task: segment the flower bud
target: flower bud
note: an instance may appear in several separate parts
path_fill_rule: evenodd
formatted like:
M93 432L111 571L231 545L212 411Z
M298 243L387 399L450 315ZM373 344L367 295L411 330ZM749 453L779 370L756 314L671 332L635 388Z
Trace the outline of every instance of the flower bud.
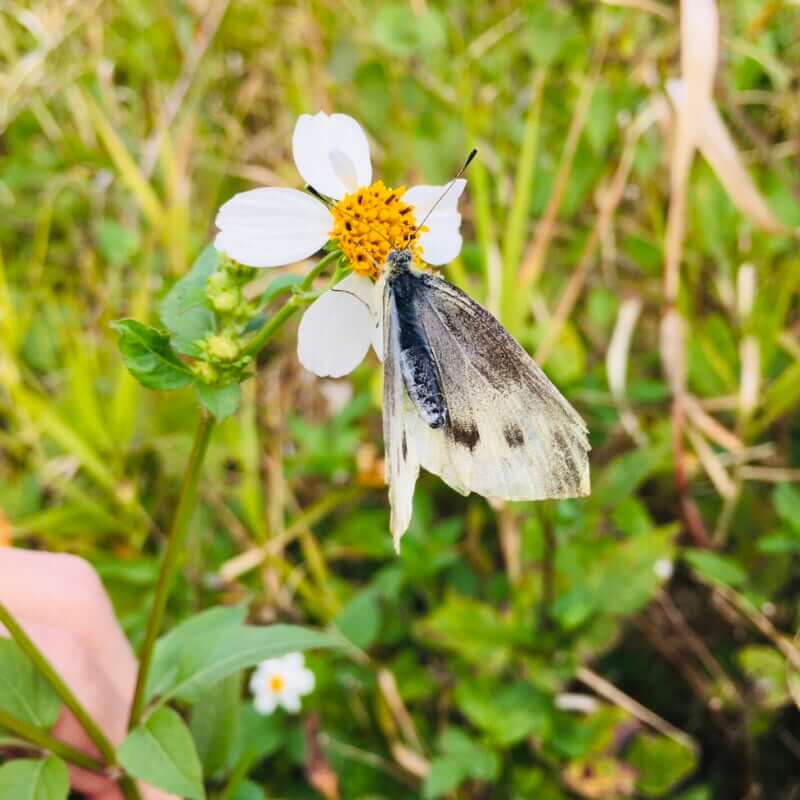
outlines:
M239 354L239 346L230 334L223 333L210 336L205 343L205 350L210 360L225 363L229 363L235 361Z

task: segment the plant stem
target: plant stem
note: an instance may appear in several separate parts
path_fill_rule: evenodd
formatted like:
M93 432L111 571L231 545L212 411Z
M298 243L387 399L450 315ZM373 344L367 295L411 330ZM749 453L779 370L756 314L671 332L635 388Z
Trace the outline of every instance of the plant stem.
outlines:
M17 718L0 708L0 726L21 739L43 750L51 753L76 766L101 774L105 769L105 765L100 761L85 752L81 751L54 737L46 731Z
M174 579L184 532L193 510L199 476L214 424L214 417L203 409L196 432L192 450L181 487L178 502L168 536L166 551L163 558L157 582L154 603L149 617L147 630L140 657L139 667L129 723L129 728L133 728L140 720L144 709L146 686L157 638L160 631L168 597Z
M214 418L203 409L195 437L192 451L184 476L177 506L168 537L167 546L157 581L155 597L141 653L136 685L129 722L129 729L138 724L144 710L147 679L151 668L155 645L161 627L169 593L173 582L184 531L193 510L199 476L214 423ZM322 258L306 276L299 286L300 293L293 296L260 330L242 351L243 356L254 356L263 348L279 329L305 302L301 296L302 292L308 292L316 279L328 265L338 259L341 253L334 250Z
M105 763L110 766L116 765L116 756L114 747L95 721L76 696L59 675L51 663L28 636L5 605L0 601L0 621L6 628L14 640L52 687L65 706L72 712L101 755Z
M264 325L247 345L242 349L242 356L256 356L280 328L305 302L300 296L294 295ZM341 255L339 251L333 251L324 256L306 276L299 286L300 292L308 292L312 287L315 279L334 261Z

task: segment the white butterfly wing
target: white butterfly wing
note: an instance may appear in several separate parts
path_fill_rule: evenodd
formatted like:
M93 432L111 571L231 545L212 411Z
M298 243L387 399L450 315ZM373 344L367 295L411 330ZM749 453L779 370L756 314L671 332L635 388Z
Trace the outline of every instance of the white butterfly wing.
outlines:
M400 356L397 321L390 290L384 288L383 299L383 352L384 356L383 427L385 447L385 476L388 486L391 511L390 525L396 550L398 550L401 536L409 526L412 514L413 494L420 467L417 451L415 434L411 428L418 415L406 392L400 368Z
M448 408L449 424L440 430L431 429L416 415L413 426L419 462L463 495L473 491L488 497L510 500L536 500L584 496L590 493L588 432L584 422L528 354L489 312L452 285L436 276L423 275L424 288L418 292L418 312L437 363Z
M420 466L441 477L451 488L467 496L472 491L488 497L509 500L537 500L586 496L590 491L588 432L584 422L528 354L489 312L451 284L437 277L426 275L415 299L427 339L437 363L448 410L448 426L434 430L426 424L408 396L401 373L397 315L389 288L384 291L384 436L386 451L386 474L392 511L391 528L396 548L411 519L413 494Z

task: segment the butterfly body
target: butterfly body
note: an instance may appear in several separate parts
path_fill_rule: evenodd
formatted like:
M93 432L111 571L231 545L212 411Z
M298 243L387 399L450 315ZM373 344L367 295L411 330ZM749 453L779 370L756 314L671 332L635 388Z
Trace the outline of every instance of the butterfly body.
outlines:
M388 259L389 272L387 280L388 289L391 293L397 322L398 334L399 363L405 389L423 419L432 429L442 428L447 423L447 408L438 367L419 315L419 295L422 285L422 275L411 270L412 254L407 250L395 250L390 253Z
M392 509L392 529L396 544L410 522L414 487L421 466L440 477L464 496L473 491L491 498L510 500L535 500L583 496L589 493L588 438L585 423L530 357L490 313L455 286L437 276L414 270L411 251L399 248L388 253L383 303L384 352L384 436L386 448L386 473Z

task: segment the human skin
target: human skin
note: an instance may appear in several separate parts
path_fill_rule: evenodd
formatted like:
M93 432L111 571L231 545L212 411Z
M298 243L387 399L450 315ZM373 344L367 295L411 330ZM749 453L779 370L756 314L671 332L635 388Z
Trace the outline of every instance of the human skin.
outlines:
M125 737L128 716L136 679L137 663L132 649L115 617L110 600L96 572L84 559L69 555L0 547L0 600L11 612L29 636L50 661L113 744L119 744ZM70 766L72 788L93 800L123 800L123 796L113 780ZM73 715L63 710L52 731L56 737L94 756L100 755ZM173 796L156 789L141 785L143 800L171 800ZM0 636L7 636L7 630L0 624Z

